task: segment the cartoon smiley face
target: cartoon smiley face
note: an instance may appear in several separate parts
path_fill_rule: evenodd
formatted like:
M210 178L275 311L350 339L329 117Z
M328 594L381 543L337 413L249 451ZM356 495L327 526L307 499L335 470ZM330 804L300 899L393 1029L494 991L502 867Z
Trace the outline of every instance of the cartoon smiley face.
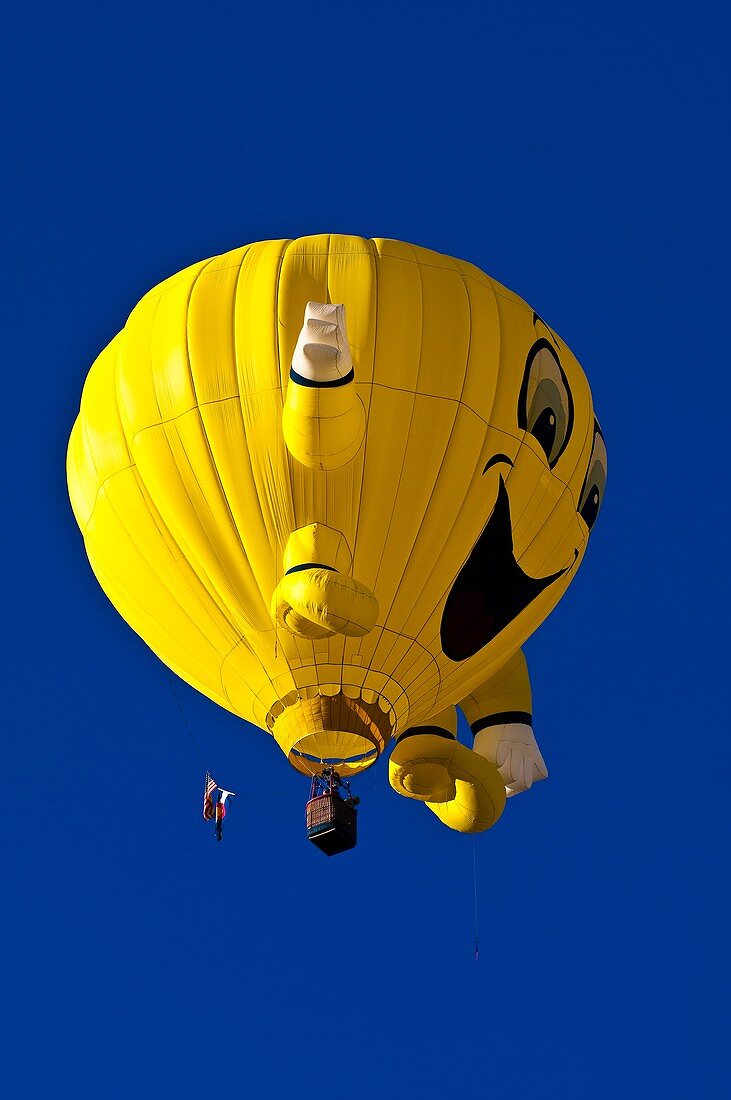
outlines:
M194 265L146 294L90 371L69 446L68 477L72 502L94 571L113 604L165 663L210 698L273 736L295 767L307 773L325 758L355 771L370 766L389 740L461 699L501 670L561 598L579 565L605 489L606 452L584 373L569 349L520 298L470 264L398 241L325 234L298 240L258 242Z
M442 652L453 662L462 662L480 652L545 594L542 606L555 604L568 583L570 573L582 554L586 540L599 512L606 481L606 449L602 433L586 402L586 388L582 388L579 415L564 361L575 376L579 365L537 314L533 313L534 339L528 349L514 411L514 425L524 436L513 456L500 452L492 454L485 463L483 476L495 471L494 503L484 527L447 596L440 626ZM539 524L520 521L525 512L528 481L533 483L531 501L542 495L558 514L552 524L542 522L545 508L538 508ZM523 562L530 557L536 564L545 552L553 561L566 555L566 562L555 569L531 571ZM576 480L587 445L586 419L592 417L591 445L582 484ZM552 548L559 526L564 535ZM515 527L521 536L516 547ZM556 588L563 577L567 582Z

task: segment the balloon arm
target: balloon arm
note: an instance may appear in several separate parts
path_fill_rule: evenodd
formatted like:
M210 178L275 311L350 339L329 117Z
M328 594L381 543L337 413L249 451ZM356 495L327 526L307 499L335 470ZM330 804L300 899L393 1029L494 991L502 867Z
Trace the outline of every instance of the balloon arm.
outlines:
M534 782L547 778L548 771L530 725L522 722L507 722L488 726L475 735L474 750L497 767L504 782L508 797L530 789Z
M349 463L360 449L365 433L365 409L356 392L354 367L347 336L344 305L309 302L306 308L304 321L295 350L282 415L282 428L285 444L292 458L306 467L323 470L335 470Z
M283 562L284 574L273 594L270 606L271 614L278 626L299 637L321 639L337 634L349 637L363 637L374 627L378 613L378 603L373 593L356 579L348 575L352 565L352 556L343 533L320 523L312 523L292 532L285 547Z
M532 696L527 666L523 652L518 649L496 673L459 702L474 733L473 750L497 767L503 779L508 796L530 789L533 783L547 777L548 771L532 731Z

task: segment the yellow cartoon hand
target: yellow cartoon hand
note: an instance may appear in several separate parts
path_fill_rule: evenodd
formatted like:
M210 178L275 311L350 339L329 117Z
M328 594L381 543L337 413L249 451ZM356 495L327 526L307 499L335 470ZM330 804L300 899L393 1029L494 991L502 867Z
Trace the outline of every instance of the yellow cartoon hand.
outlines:
M452 829L463 832L477 832L485 830L497 821L505 805L505 787L497 767L453 738L430 733L408 735L396 745L389 762L389 780L393 788L402 795L426 802L430 810Z
M369 633L375 624L378 613L378 601L365 585L335 570L315 566L286 574L279 583L272 597L271 612L278 625L298 636L313 639L323 638L338 634L348 637L361 637Z

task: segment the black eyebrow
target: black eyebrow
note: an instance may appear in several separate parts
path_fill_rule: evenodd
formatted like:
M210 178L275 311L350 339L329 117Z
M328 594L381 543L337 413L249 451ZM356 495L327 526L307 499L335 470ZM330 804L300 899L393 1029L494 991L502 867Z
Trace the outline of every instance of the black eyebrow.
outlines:
M504 462L513 467L515 463L505 454L500 453L491 457L486 464L483 470L483 476L486 471L497 463Z

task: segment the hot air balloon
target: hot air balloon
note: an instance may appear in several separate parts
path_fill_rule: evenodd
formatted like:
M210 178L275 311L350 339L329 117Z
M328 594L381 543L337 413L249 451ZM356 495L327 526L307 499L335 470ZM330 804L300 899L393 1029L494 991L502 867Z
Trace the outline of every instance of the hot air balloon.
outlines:
M68 448L68 490L93 571L119 613L171 670L214 701L274 738L294 768L311 777L328 767L347 780L370 767L392 742L388 778L397 792L427 805L447 826L466 833L486 829L498 819L509 795L526 789L547 771L531 729L531 691L521 645L560 600L580 565L605 489L606 451L585 375L567 345L524 301L469 263L397 241L328 234L253 244L193 265L149 291L90 369ZM465 712L475 738L471 748L456 739L457 705Z

